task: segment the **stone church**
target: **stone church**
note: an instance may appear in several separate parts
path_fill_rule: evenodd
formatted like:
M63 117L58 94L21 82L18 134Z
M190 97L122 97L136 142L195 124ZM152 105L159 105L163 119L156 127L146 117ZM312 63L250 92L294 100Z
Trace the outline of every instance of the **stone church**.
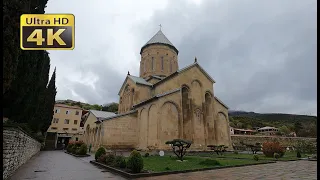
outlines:
M144 150L151 149L167 149L172 148L165 144L166 141L179 138L194 141L190 149L205 150L207 145L225 145L231 148L231 141L229 128L228 111L228 107L220 100L215 95L213 86L215 83L214 79L202 68L195 58L193 63L188 66L183 68L179 68L178 55L179 51L168 39L160 29L140 50L141 57L140 64L140 76L135 76L128 73L118 93L120 97L119 102L118 114L103 118L93 118L86 120L84 125L85 131L83 139L86 143L91 144L95 150L101 146L118 149L125 148L135 148Z

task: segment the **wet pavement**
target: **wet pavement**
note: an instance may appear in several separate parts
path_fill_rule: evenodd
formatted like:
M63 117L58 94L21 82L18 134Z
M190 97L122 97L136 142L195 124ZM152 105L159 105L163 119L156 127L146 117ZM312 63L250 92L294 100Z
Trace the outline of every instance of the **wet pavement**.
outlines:
M216 179L223 180L317 180L317 163L318 162L314 161L301 160L299 161L277 162L275 163L259 165L239 167L222 169L186 173L176 174L162 176L143 178L138 179L140 180L179 180L183 179L190 180L212 180Z
M124 180L124 178L101 169L89 163L89 161L94 159L94 156L81 158L74 157L61 151L42 151L33 157L25 164L20 167L11 178L11 180L22 180L26 179L39 180L103 180L107 179L118 180ZM231 168L212 170L187 173L176 174L143 178L139 180L178 180L183 179L194 180L210 180L214 179L233 180L244 180L242 179L251 180L269 179L272 180L294 180L296 179L317 180L317 162L315 161L300 160L300 161L279 162L270 164L256 165L252 166Z
M13 180L26 180L24 179L33 180L103 180L107 179L114 180L122 180L126 179L114 174L108 172L101 172L105 169L101 169L89 163L89 162L95 158L92 156L90 157L78 158L65 153L62 151L42 151L33 157L26 163L19 168L10 179Z

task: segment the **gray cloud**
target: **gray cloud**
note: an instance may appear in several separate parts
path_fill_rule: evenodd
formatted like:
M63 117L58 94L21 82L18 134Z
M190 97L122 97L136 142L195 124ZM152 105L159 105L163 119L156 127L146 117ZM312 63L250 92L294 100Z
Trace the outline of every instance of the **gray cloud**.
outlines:
M58 72L58 97L83 100L92 103L103 103L118 100L117 93L126 75L127 70L137 75L139 70L140 47L150 39L156 32L161 22L163 31L170 40L179 50L179 64L181 68L192 63L196 55L200 64L217 82L214 86L216 95L221 99L232 109L262 112L276 112L310 114L316 114L316 1L286 0L279 1L275 0L266 1L246 0L225 0L203 1L197 5L189 1L176 0L167 2L162 8L140 1L125 10L129 11L122 14L108 13L102 8L107 7L111 11L113 7L117 9L121 6L101 1L94 10L86 10L92 14L87 17L82 12L80 7L68 7L68 12L75 14L77 26L76 33L76 50L67 52L52 52L50 56ZM56 6L64 1L54 2L49 0L48 9L52 12L58 13ZM96 29L93 34L88 27ZM71 1L77 5L79 1ZM137 11L138 6L143 10ZM90 17L96 19L90 21Z

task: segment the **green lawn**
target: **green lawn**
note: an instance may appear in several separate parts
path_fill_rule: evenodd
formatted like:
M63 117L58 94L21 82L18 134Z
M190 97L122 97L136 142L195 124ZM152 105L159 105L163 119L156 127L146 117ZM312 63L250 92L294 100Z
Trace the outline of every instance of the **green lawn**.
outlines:
M252 159L234 159L230 158L222 159L223 158L215 159L206 157L192 156L187 156L183 159L187 161L181 162L177 161L177 158L173 156L172 157L168 156L162 156L164 157L156 156L151 156L149 157L143 157L144 163L144 169L147 170L155 172L172 171L183 170L187 170L198 169L214 167L219 166L229 166L238 165L251 164L267 162L266 160L262 160L256 161ZM216 165L214 160L217 160L220 164L221 165Z
M253 158L253 154L252 153L248 154L243 154L225 153L225 154L221 156L214 153L215 154L208 155L210 154L199 154L198 156L206 157L219 158L217 159L228 158L244 158L251 159ZM298 158L296 156L296 152L286 152L282 158L279 158L279 161L284 160L282 161L291 160L298 160ZM274 158L266 157L266 156L262 154L258 154L259 158L259 159L264 160L275 160ZM305 154L301 154L302 158L307 157Z

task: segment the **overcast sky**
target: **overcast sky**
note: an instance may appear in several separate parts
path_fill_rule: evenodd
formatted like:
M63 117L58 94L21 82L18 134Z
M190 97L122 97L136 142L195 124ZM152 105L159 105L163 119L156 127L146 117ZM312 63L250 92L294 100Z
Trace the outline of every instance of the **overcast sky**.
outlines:
M286 113L311 114L316 115L316 21L316 0L186 0L137 0L133 1L118 0L114 1L98 0L85 1L79 0L49 0L46 9L46 13L71 13L75 15L76 31L75 47L74 51L50 51L51 63L51 74L55 66L57 70L57 99L71 99L84 102L100 104L112 102L118 102L118 92L129 70L132 75L139 75L140 48L159 30L159 24L162 24L162 30L168 38L179 50L179 64L180 68L193 63L196 56L200 65L215 79L215 95L219 98L233 110L241 110L265 113Z

